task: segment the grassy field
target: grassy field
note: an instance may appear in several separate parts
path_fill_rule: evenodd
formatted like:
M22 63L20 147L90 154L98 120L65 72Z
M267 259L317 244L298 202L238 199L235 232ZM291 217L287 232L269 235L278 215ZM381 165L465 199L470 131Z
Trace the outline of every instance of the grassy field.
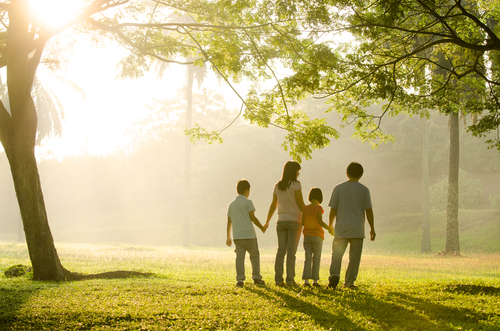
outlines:
M472 254L457 258L444 257L436 255L381 255L370 252L363 256L357 290L293 287L277 287L273 285L274 252L266 249L261 252L262 273L268 285L259 287L248 282L242 290L235 287L234 254L231 249L190 249L163 247L146 247L115 245L57 245L62 262L70 270L87 273L117 270L136 270L156 273L154 277L119 280L98 280L75 282L33 282L28 277L6 278L2 273L7 267L17 264L30 265L25 245L0 243L0 330L262 330L290 329L299 330L500 330L500 254ZM320 280L325 284L329 265L329 250L324 250ZM300 252L297 263L297 275L301 275L303 258ZM247 263L247 275L251 269Z

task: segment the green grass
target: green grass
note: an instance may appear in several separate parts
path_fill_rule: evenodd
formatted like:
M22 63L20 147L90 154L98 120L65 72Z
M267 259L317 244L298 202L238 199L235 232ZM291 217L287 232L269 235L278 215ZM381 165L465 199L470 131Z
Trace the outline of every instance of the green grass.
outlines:
M284 329L333 330L500 330L500 254L472 254L457 258L443 257L435 255L379 255L372 252L364 254L358 281L359 290L332 290L297 287L277 287L273 285L274 251L261 250L262 273L268 285L264 287L257 287L248 282L242 290L235 287L234 254L232 249L189 249L166 247L144 247L117 245L67 245L57 244L62 263L70 270L87 273L124 269L156 273L155 277L120 280L99 280L72 282L35 282L26 277L11 279L0 276L0 330L262 330ZM0 243L0 271L18 263L30 265L25 246ZM320 279L325 285L329 264L329 249L324 249ZM298 253L297 274L302 273L303 253ZM247 275L251 269L247 263Z

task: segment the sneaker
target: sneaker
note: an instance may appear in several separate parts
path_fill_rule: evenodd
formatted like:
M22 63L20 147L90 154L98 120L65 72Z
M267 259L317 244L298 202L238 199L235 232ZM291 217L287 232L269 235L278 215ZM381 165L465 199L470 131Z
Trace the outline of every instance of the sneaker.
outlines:
M276 282L275 284L277 285L275 286L282 287L286 284L283 282Z
M350 289L356 289L354 290L359 289L357 288L359 287L354 284L348 285L344 284L343 288Z
M265 285L265 281L261 279L259 280L254 280L254 285Z
M318 283L313 283L312 287L313 286L316 287L320 287L322 286Z
M298 284L294 281L290 282L287 282L286 285L289 286L298 286Z
M335 275L333 276L329 279L329 283L327 287L332 289L336 289L337 286L339 282L339 276Z
M242 281L238 281L236 285L236 287L241 288L245 287L244 286L244 282Z
M311 287L311 284L309 283L304 283L303 286L306 287Z

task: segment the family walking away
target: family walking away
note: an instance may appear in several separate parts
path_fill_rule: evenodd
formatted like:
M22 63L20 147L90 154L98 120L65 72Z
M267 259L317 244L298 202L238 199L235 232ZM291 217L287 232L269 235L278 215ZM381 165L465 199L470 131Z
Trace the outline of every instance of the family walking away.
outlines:
M357 288L354 284L358 273L364 237L365 214L371 229L370 234L371 240L375 240L374 219L369 190L358 181L363 174L363 166L354 162L347 167L347 176L349 180L336 186L329 201L330 212L328 225L322 220L323 210L321 206L323 195L319 188L311 188L308 198L310 204L306 206L303 199L301 183L297 179L300 173L300 164L294 161L288 161L284 167L281 180L275 184L266 222L263 226L255 215L255 208L252 201L248 199L250 192L250 183L246 180L240 180L237 184L237 197L229 205L227 215L227 245L231 246L234 240L236 257L236 278L238 287L243 287L245 279L245 256L248 251L252 268L252 278L255 285L265 285L260 272L260 256L254 224L265 233L276 210L278 215L276 228L278 245L275 261L275 282L276 286L297 285L295 277L296 252L302 230L304 237L303 242L305 253L305 259L302 277L305 286L311 286L309 280L313 281L312 286L318 286L322 246L324 239L324 229L334 236L328 288L335 289L339 283L342 258L348 244L350 245L349 260L344 284L344 288ZM284 276L286 264L286 279Z

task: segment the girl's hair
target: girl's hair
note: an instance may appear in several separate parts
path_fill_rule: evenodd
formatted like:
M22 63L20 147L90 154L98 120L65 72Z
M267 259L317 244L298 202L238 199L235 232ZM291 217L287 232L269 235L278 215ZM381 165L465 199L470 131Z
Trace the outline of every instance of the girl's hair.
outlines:
M288 188L289 188L292 182L297 181L297 171L301 169L301 167L299 163L295 161L288 161L284 166L282 177L280 181L278 182L278 186L279 190L284 191Z
M320 204L323 202L323 195L321 189L317 188L312 188L309 193L309 195L308 199L311 203L313 199L317 200Z

